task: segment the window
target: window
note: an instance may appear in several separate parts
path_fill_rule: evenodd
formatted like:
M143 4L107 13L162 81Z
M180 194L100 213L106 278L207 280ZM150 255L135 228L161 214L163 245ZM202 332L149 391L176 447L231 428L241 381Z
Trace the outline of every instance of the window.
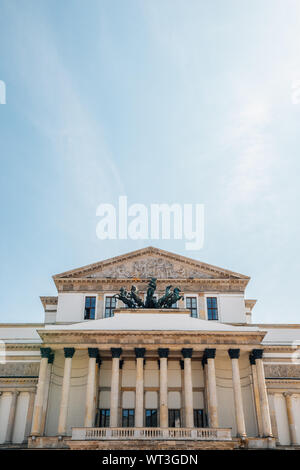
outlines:
M111 296L106 296L105 301L105 317L112 317L114 312L114 310L116 307L116 298Z
M186 300L186 308L190 309L191 313L191 316L197 318L197 298L195 297L187 297Z
M157 409L146 409L145 412L145 423L146 427L157 427Z
M95 319L95 311L96 301L96 297L86 297L85 300L85 308L84 319L86 320Z
M110 409L98 409L96 417L96 427L105 427L105 428L110 426Z
M204 413L203 409L194 409L194 427L198 428L205 427L204 414Z
M207 310L208 320L218 320L218 315L217 298L215 297L207 297Z
M180 409L169 409L168 415L169 419L169 427L181 427Z
M133 409L123 409L122 412L122 427L134 427L135 410Z

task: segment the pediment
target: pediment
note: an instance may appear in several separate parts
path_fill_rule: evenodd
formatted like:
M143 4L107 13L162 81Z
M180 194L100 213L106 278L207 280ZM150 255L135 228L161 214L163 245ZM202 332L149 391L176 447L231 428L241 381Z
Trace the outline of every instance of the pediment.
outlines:
M147 279L154 276L158 279L227 279L231 278L240 279L249 279L247 276L237 273L189 258L152 247L150 247L139 250L76 269L54 276L54 279L66 278L73 279L79 278L84 279Z

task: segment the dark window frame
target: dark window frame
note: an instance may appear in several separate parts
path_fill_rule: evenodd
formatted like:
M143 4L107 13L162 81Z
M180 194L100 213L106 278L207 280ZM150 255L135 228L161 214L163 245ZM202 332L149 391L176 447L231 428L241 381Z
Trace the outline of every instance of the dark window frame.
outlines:
M84 319L87 320L94 320L96 315L96 296L87 296L86 295L85 300Z
M135 425L135 410L134 408L130 408L128 409L122 409L122 427L134 427Z
M96 427L106 428L110 427L110 409L104 409L98 408L96 418Z
M194 422L194 427L197 428L201 428L206 427L206 421L205 414L203 409L195 409L193 410Z
M104 308L105 310L104 314L105 318L109 318L113 316L114 314L114 310L116 307L116 298L112 296L106 296L105 299L105 304Z
M186 299L186 308L188 308L191 312L191 317L196 318L198 318L197 303L197 297L195 296L187 296ZM193 305L193 301L195 301L195 305ZM190 304L190 305L187 304L191 303Z
M168 412L168 426L174 428L180 428L181 426L181 410L179 409L169 409Z
M156 409L145 409L145 427L158 427L158 410Z
M218 304L217 297L208 297L206 298L207 312L207 316L208 320L218 320Z

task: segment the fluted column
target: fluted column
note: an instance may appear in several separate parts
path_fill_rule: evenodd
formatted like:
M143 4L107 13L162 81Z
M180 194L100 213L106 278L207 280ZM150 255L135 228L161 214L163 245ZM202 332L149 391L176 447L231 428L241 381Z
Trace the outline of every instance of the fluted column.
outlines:
M286 403L287 415L289 428L291 445L297 445L297 438L296 429L295 418L293 409L293 405L292 400L293 402L293 396L290 392L286 392L282 395L284 395Z
M260 402L258 383L255 359L252 354L249 354L249 359L251 367L252 374L253 390L254 397L255 407L257 422L258 432L258 436L261 437L263 436L262 421Z
M233 387L234 395L235 411L237 430L237 437L246 437L246 433L244 413L243 407L241 386L240 379L239 365L238 361L240 353L240 349L229 349L228 353L231 360L232 370Z
M13 391L12 393L11 391L12 397L10 408L8 422L7 426L6 433L5 443L11 443L13 434L15 419L16 409L17 403L17 399L20 392L18 391Z
M183 348L182 353L184 360L184 379L185 401L185 426L188 428L194 428L193 403L193 395L192 378L192 374L191 361L193 350L192 348Z
M269 407L267 392L265 380L264 368L262 359L263 355L263 349L256 349L252 351L252 355L255 360L257 373L258 384L260 399L260 403L262 418L263 437L273 437L271 423Z
M111 382L110 405L110 427L118 427L118 416L119 394L119 377L120 357L122 353L122 348L111 348L112 358L112 369Z
M144 421L144 364L145 348L135 348L136 360L136 393L135 416L135 427L143 427Z
M86 392L85 415L84 427L92 427L94 423L94 408L95 388L96 368L96 364L97 358L99 353L98 348L88 348L89 361L88 368L88 374Z
M30 434L32 421L34 407L35 397L35 393L34 391L30 391L29 394L29 398L27 411L25 428L24 437L23 443L24 442L26 442Z
M160 359L160 428L168 428L168 363L167 365L169 350L168 348L158 348L158 352Z
M216 382L215 365L215 361L214 361L216 353L216 349L205 349L205 358L207 362L207 370L208 392L208 405L209 423L209 427L215 428L218 427L218 415L217 392Z
M75 348L64 348L65 363L64 366L64 372L61 397L59 418L58 423L58 436L62 436L66 435L66 428L68 408L69 397L71 377L72 363L72 359L75 352Z
M38 383L34 406L31 434L32 436L36 436L40 435L41 429L42 409L43 405L45 385L46 379L47 374L48 360L51 354L51 348L40 348L41 356L39 375Z
M41 427L40 431L41 435L44 435L45 431L46 417L47 413L48 401L50 385L52 367L54 360L54 353L51 353L48 359L48 363L44 390L44 396L42 409L41 422Z

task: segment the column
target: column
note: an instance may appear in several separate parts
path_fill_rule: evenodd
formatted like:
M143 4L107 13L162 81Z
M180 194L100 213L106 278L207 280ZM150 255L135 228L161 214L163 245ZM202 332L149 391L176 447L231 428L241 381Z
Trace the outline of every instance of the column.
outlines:
M279 442L278 439L279 435L278 434L278 430L276 414L275 403L276 397L280 396L282 394L278 393L274 393L270 395L269 396L269 402L270 416L272 429L272 433L275 438L276 438L277 442Z
M258 386L257 373L256 368L255 359L252 354L249 354L249 359L251 367L252 374L253 390L255 404L255 408L257 421L258 432L258 436L261 437L263 436L262 421L259 392Z
M169 350L168 348L158 348L158 352L160 359L160 428L168 428L168 363L167 365Z
M144 364L145 348L135 348L136 362L136 392L135 399L136 397L135 406L135 427L143 427L144 421Z
M229 349L228 352L230 359L231 359L232 371L233 388L234 394L235 411L237 430L237 437L246 437L246 433L245 422L243 407L241 385L240 378L239 365L238 361L240 353L240 349Z
M110 427L118 427L118 416L119 394L119 369L120 357L122 353L122 348L111 348L112 360L112 371L111 382L110 405Z
M94 408L95 388L96 368L96 364L97 358L99 353L98 348L88 348L89 361L88 368L88 373L86 393L85 416L84 427L92 427L94 423Z
M192 378L192 374L191 361L193 350L192 348L184 348L181 350L184 360L184 379L185 401L185 426L188 428L194 428L193 403L193 395Z
M216 382L215 367L215 363L214 361L216 353L216 349L205 349L205 358L207 361L207 368L208 396L208 405L209 423L209 427L216 428L218 427L218 416L217 393Z
M6 433L5 443L11 443L12 441L14 426L16 410L17 403L17 399L20 392L18 391L13 391L12 394L12 398L11 402L10 407L8 422L7 426Z
M293 408L293 395L290 393L286 392L282 395L284 395L286 403L287 413L288 422L290 434L290 437L291 445L297 445L297 438L296 431L295 418Z
M35 397L35 393L34 391L30 391L29 394L29 399L27 412L25 429L23 442L26 442L30 433L32 422L33 413L34 407Z
M45 431L46 418L47 412L48 402L50 383L52 367L54 360L54 353L51 353L48 359L48 363L44 390L44 397L42 409L41 422L41 430L40 428L41 435L44 435Z
M252 355L255 361L256 365L258 384L260 399L260 403L262 419L263 437L272 437L272 431L270 415L269 408L267 392L265 380L263 361L262 362L263 350L261 349L256 349L252 351Z
M181 417L182 427L184 427L186 426L185 407L185 398L184 379L184 360L180 360L179 363L180 363L181 375Z
M42 411L44 396L44 392L47 373L48 360L50 356L51 352L51 348L40 348L41 357L38 382L36 395L35 399L33 416L32 423L31 435L36 436L40 435L41 425Z
M64 348L65 363L64 366L64 372L61 397L60 408L58 424L58 436L66 435L66 428L67 418L68 406L70 387L71 378L72 360L75 350L74 348Z

